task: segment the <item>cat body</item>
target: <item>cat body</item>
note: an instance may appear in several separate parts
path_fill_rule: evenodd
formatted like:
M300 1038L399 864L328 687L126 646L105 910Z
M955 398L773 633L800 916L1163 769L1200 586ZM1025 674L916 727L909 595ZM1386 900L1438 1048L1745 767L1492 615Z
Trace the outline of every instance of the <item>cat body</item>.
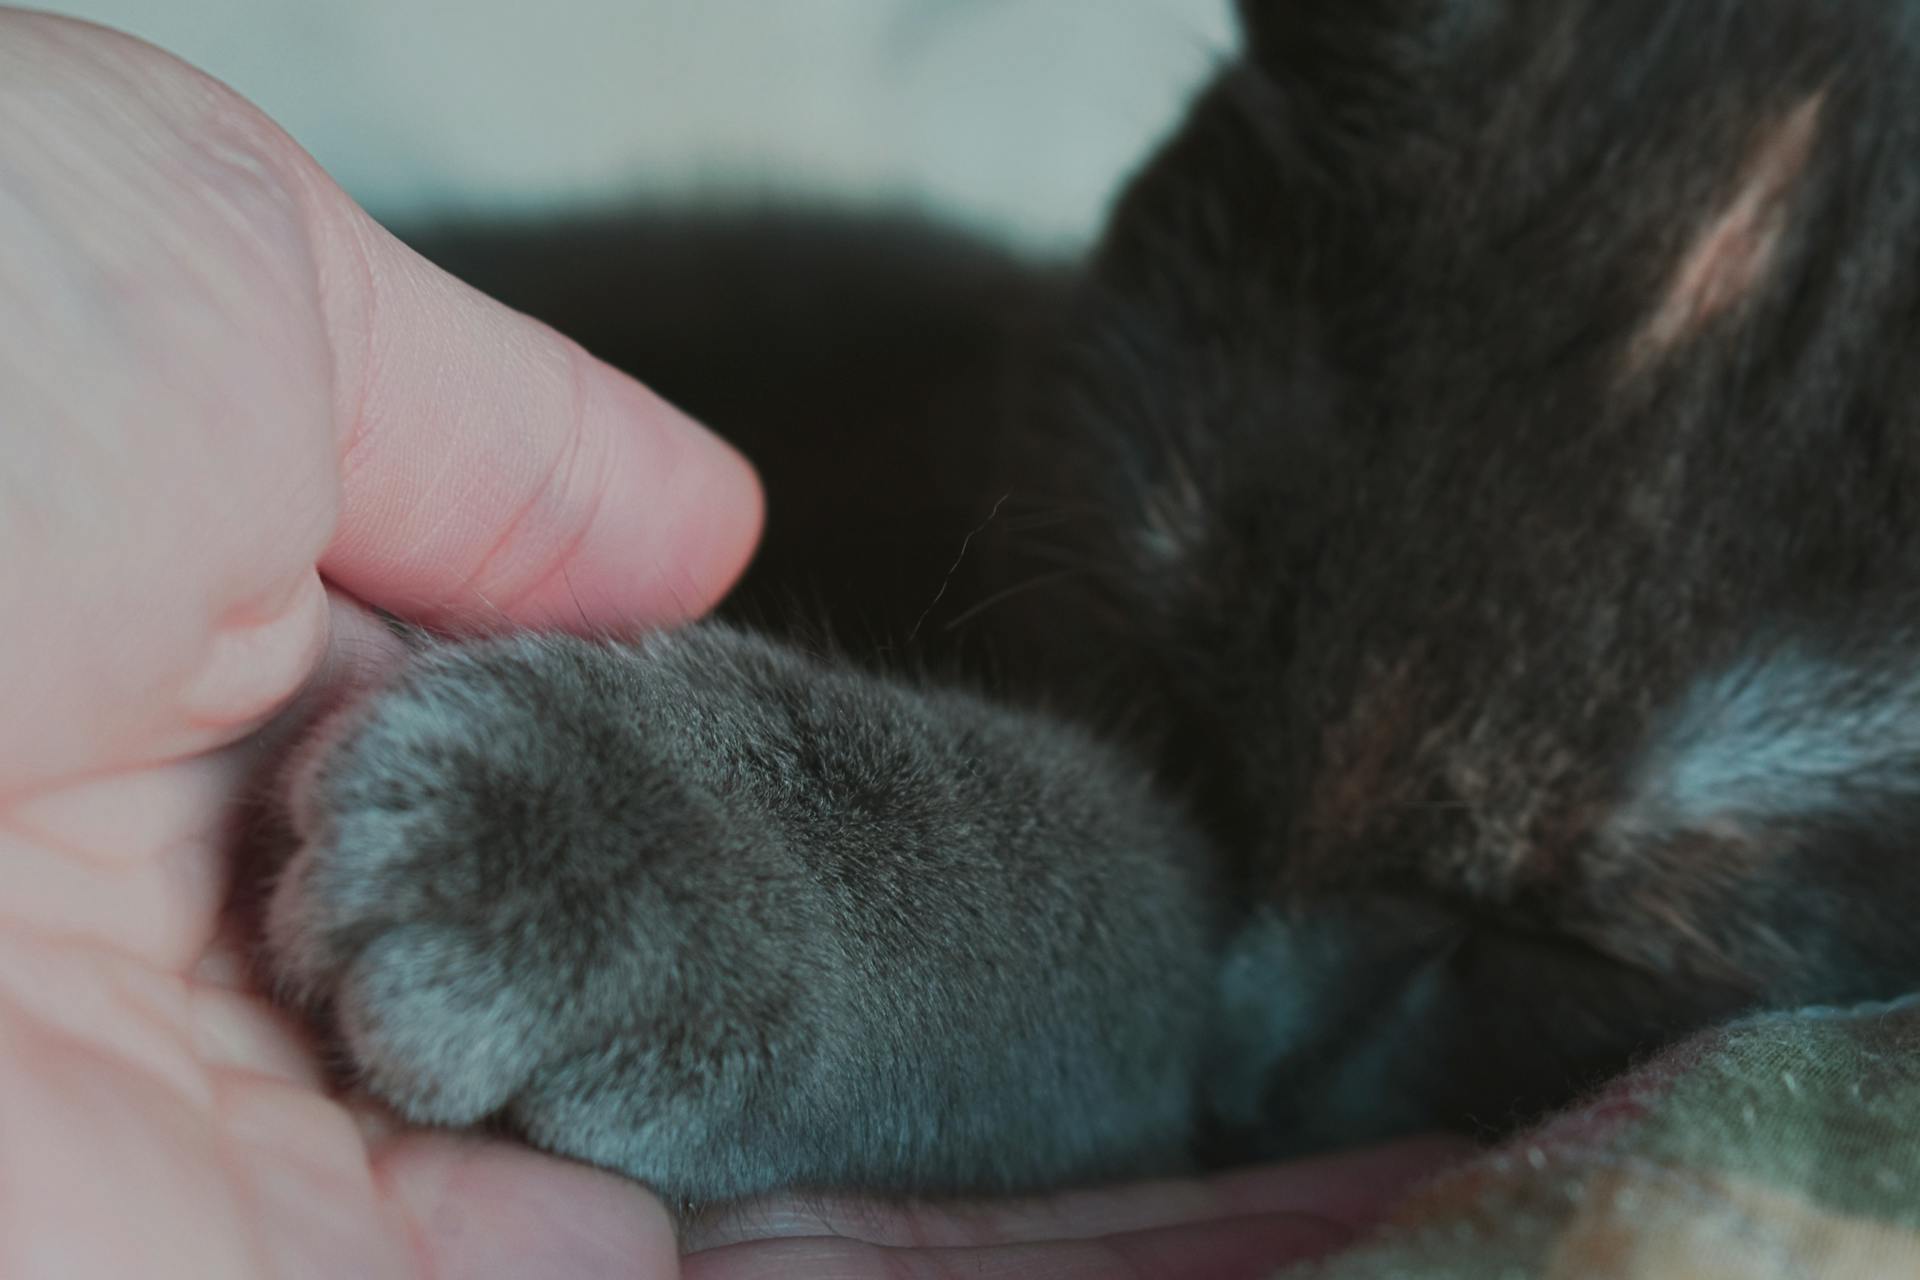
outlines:
M274 888L268 946L288 988L326 1009L368 1086L417 1121L498 1124L700 1203L791 1185L909 1194L1017 1191L1358 1140L1440 1123L1497 1128L1528 1119L1685 1030L1752 1008L1892 996L1920 983L1920 875L1907 848L1920 813L1920 373L1920 10L1888 0L1243 3L1247 45L1128 188L1083 269L1036 269L928 232L582 223L524 233L454 230L428 246L452 269L568 330L735 436L768 476L771 543L729 619L647 638L429 640L381 687L326 718L286 775L297 850ZM826 613L835 641L780 621Z

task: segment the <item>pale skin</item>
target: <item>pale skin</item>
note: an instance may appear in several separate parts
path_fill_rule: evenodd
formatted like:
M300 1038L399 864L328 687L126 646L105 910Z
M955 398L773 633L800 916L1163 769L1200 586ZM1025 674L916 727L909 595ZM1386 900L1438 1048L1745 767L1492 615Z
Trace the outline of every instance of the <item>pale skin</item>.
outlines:
M431 623L619 628L666 624L710 608L741 570L760 528L760 492L748 466L694 423L557 335L439 274L380 229L256 109L176 59L121 35L41 15L0 10L0 599L11 605L0 639L9 708L0 723L0 1275L11 1277L581 1277L944 1276L1244 1275L1343 1239L1412 1178L1457 1154L1439 1141L1308 1166L972 1210L784 1202L738 1214L678 1248L660 1205L636 1184L494 1141L408 1131L330 1090L302 1027L269 1004L241 966L220 909L235 866L226 824L264 726L303 689L380 649L365 604Z

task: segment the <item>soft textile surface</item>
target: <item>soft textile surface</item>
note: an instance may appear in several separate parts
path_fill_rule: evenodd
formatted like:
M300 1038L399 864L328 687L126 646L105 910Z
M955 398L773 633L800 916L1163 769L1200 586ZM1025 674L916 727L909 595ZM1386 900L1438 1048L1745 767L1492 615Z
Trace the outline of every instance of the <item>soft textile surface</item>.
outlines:
M1374 1241L1321 1264L1288 1270L1285 1280L1451 1280L1618 1280L1625 1277L1698 1280L1869 1280L1920 1275L1920 999L1890 1005L1760 1016L1700 1036L1623 1078L1580 1107L1415 1193Z

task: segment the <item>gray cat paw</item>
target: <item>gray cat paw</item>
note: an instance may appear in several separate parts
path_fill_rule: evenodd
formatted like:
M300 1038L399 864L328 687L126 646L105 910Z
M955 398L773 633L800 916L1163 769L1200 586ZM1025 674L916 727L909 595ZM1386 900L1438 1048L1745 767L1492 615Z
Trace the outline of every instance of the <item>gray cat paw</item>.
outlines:
M599 1022L583 972L631 969L636 958L626 943L641 906L606 857L605 796L591 794L594 771L563 757L573 736L594 729L579 667L551 643L519 640L417 654L390 687L333 715L306 745L288 778L285 806L300 847L274 887L267 937L277 977L296 998L325 1008L362 1083L412 1121L456 1125L473 1123L506 1107Z
M913 690L709 624L627 646L523 635L422 650L386 686L323 722L286 776L285 811L298 843L268 905L268 954L286 991L327 1013L361 1082L410 1121L447 1125L498 1124L545 1148L635 1176L682 1201L718 1201L787 1185L934 1193L1011 1190L1165 1167L1185 1142L1208 941L1194 846L1138 778L1073 733L952 695Z

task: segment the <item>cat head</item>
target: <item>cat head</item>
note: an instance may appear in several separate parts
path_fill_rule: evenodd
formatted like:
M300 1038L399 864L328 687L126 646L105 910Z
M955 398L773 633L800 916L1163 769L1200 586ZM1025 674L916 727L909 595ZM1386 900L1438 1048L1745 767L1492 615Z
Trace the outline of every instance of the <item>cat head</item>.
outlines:
M1860 994L1920 976L1883 795L1841 811L1793 765L1805 746L1840 743L1891 778L1904 816L1909 745L1902 733L1855 735L1842 688L1904 697L1899 643L1857 643L1916 578L1917 390L1907 357L1920 326L1920 66L1913 6L1855 0L1329 2L1241 0L1247 47L1120 199L1094 261L1056 386L1071 478L1109 518L1089 536L1118 620L1149 638L1167 714L1184 732L1170 754L1281 910L1383 891L1434 904L1477 936L1542 936L1623 975L1614 1044L1660 1023L1662 993L1686 988L1687 1017L1757 999Z

